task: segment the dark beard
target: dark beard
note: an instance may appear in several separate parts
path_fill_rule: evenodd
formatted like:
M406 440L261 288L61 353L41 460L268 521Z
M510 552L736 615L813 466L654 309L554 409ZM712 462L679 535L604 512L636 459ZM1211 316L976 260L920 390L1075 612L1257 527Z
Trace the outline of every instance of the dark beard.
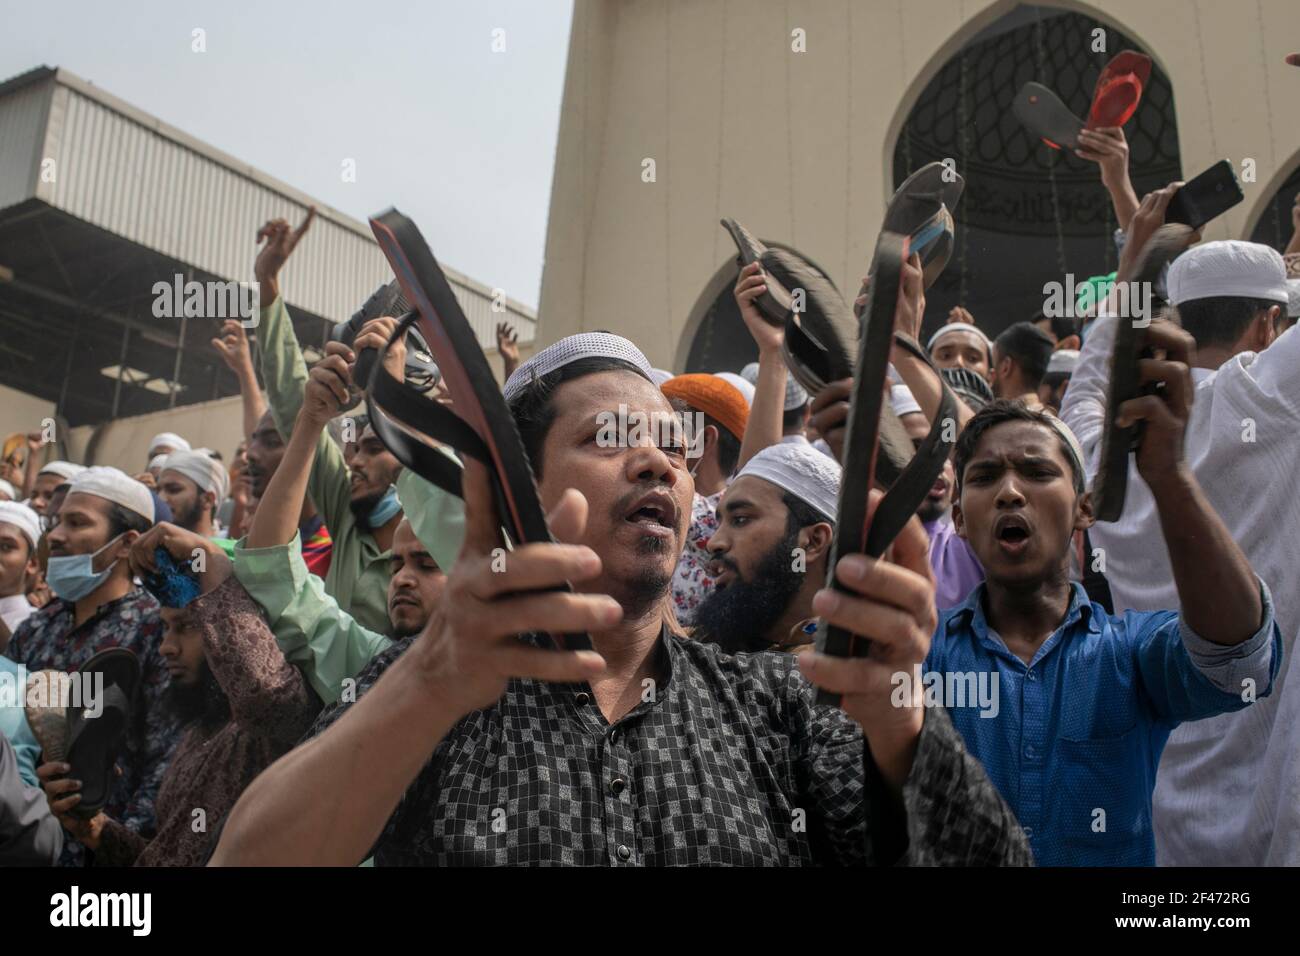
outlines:
M941 505L932 501L927 497L922 503L918 509L917 514L920 520L924 523L930 523L941 519L948 510L949 505L945 504Z
M196 527L201 516L201 509L203 505L202 497L196 499L192 506L183 512L173 512L173 523L186 530L195 531Z
M201 673L198 682L192 686L183 686L172 682L164 693L163 707L184 726L196 722L205 729L216 727L230 720L230 708L228 699L215 678L205 660L201 665Z
M767 633L787 611L792 600L802 586L807 571L793 570L792 552L797 545L799 529L795 529L762 559L751 580L745 581L737 577L727 588L711 592L697 608L694 622L706 639L717 644L728 653L763 650L771 644Z
M369 518L371 513L382 499L385 493L371 494L361 498L351 499L349 503L350 509L355 520L365 529L369 529Z

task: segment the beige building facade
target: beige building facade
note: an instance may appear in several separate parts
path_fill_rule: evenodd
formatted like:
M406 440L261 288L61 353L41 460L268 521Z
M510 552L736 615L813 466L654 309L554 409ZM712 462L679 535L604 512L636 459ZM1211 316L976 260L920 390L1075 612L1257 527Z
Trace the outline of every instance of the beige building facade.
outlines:
M1022 78L1047 78L1083 88L1058 90L1086 106L1099 69L1089 67L1130 44L1152 56L1158 77L1126 131L1137 156L1141 136L1150 140L1141 192L1182 172L1188 177L1227 157L1242 176L1245 201L1207 227L1206 238L1248 237L1291 203L1278 194L1300 165L1300 125L1295 120L1300 71L1284 62L1300 33L1300 5L1291 0L1100 0L1092 5L1063 0L1030 8L1010 0L577 0L567 69L539 315L539 345L582 330L607 329L631 336L655 365L677 372L737 367L746 333L733 321L708 323L711 308L724 306L735 274L735 252L718 219L733 216L765 239L787 243L818 263L842 291L856 289L873 249L883 209L900 176L927 159L924 126L961 145L957 168L986 221L971 227L935 301L987 308L991 332L1021 317L1033 285L1071 268L1093 273L1114 267L1113 221L1099 185L1088 200L1100 211L1062 211L1044 198L1072 175L1097 177L1060 157L1029 157L1050 172L1025 176L1023 149L990 104L1007 102ZM1007 183L1042 194L1000 211ZM991 289L1018 281L1025 285L1014 303L998 304ZM1089 48L1088 22L1100 26L1111 46L1104 54ZM943 76L960 77L960 96L944 99ZM997 185L988 185L999 162L1008 169ZM1053 269L1029 268L1040 253ZM979 41L982 59L961 56ZM1290 221L1272 227L1286 242ZM944 319L929 308L927 329ZM911 118L917 135L902 142ZM1069 81L1070 62L1085 63ZM927 96L930 118L918 117Z

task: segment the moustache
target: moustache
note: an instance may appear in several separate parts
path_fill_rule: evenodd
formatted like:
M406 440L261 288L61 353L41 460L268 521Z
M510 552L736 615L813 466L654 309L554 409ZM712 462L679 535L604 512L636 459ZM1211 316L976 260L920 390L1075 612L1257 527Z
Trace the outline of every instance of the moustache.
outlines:
M633 504L650 494L659 492L673 499L672 490L668 485L663 483L656 483L652 485L639 485L628 493L617 500L610 510L610 516L615 522L622 521Z

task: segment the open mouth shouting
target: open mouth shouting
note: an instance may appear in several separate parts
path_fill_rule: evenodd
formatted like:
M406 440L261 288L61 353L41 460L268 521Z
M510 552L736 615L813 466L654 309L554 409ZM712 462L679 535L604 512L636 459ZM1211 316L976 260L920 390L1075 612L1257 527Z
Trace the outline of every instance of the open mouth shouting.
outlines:
M722 590L729 586L738 576L736 569L729 561L721 558L715 558L707 563L705 570L709 577L713 579L715 589Z
M637 500L625 515L624 520L636 527L641 534L665 538L675 537L678 521L678 511L676 503L670 495L662 491L653 491Z
M1032 526L1022 514L1010 513L998 516L993 527L993 535L1001 552L1007 556L1013 558L1022 556L1028 548L1033 532Z

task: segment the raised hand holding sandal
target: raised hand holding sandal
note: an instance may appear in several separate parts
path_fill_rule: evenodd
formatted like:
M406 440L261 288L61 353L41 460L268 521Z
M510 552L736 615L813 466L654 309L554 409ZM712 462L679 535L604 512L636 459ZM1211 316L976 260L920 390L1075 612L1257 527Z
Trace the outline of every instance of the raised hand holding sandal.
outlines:
M742 259L761 263L769 291L773 293L774 311L766 311L759 296L759 314L784 330L782 353L786 365L799 384L814 398L829 383L853 377L862 325L829 280L808 259L793 251L766 247L731 219L722 221L739 247ZM875 459L875 480L888 488L913 458L913 444L891 407L884 403L880 410L881 454Z
M522 440L482 348L449 283L413 221L394 209L370 219L371 227L396 276L405 297L416 310L402 319L394 335L404 335L407 328L416 328L429 347L451 395L456 412L397 380L385 370L379 352L358 356L356 378L365 387L377 435L402 463L433 483L454 494L460 495L459 467L448 456L402 433L395 422L482 460L491 472L498 513L512 545L553 541ZM592 647L587 634L552 635L558 644L570 651Z
M140 661L131 650L113 646L93 655L74 675L48 670L31 674L24 711L34 736L42 746L43 762L67 762L71 767L68 776L82 781L81 801L69 811L73 816L90 820L108 804L114 783L116 762L125 745L141 675Z
M1092 487L1093 510L1097 520L1110 522L1117 521L1123 513L1127 489L1130 453L1136 450L1141 442L1143 427L1141 421L1125 428L1115 424L1123 403L1144 393L1139 376L1138 362L1151 351L1145 347L1146 329L1153 317L1149 315L1144 317L1128 316L1117 318L1115 339L1111 357L1111 372L1107 396L1105 425L1098 468ZM1156 282L1164 266L1188 247L1194 235L1191 227L1181 224L1166 224L1154 233L1143 250L1132 281L1138 286ZM1137 297L1129 294L1128 299L1131 304Z
M1052 89L1036 82L1026 83L1017 94L1012 105L1016 116L1033 133L1055 150L1065 146L1077 151L1079 132L1085 129L1123 126L1136 112L1151 69L1151 58L1134 51L1122 51L1109 61L1103 69L1095 87L1086 122L1073 114Z
M942 393L939 410L925 439L869 518L868 505L871 482L880 443L880 409L885 403L885 384L890 351L895 341L933 367L923 349L908 337L895 334L894 328L902 283L902 267L908 251L907 239L888 232L882 234L877 248L864 316L865 326L858 355L844 451L843 472L832 551L828 563L828 587L843 590L834 572L839 558L853 552L880 558L909 521L941 472L955 439L956 405L952 393L935 370ZM820 652L836 656L866 656L869 642L841 629L821 623L816 644ZM840 696L819 689L817 702L836 705Z
M895 191L886 209L881 231L907 237L909 251L920 254L923 267L923 285L927 290L944 270L952 252L955 228L952 212L956 209L964 188L964 179L952 166L936 161L925 165L911 174Z

